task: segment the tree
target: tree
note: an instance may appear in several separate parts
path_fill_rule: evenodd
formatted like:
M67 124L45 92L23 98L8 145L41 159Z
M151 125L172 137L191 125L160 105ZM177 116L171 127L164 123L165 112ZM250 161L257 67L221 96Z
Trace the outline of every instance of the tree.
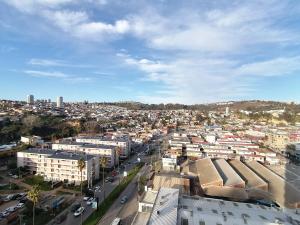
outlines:
M116 151L117 155L118 163L118 173L120 173L120 159L121 149L119 146ZM119 179L119 185L120 183L120 177Z
M39 185L34 185L32 189L27 193L28 195L28 199L33 202L33 225L35 224L35 208L37 203L38 203L40 196L40 189Z
M37 127L41 125L41 121L39 117L34 115L29 115L24 118L23 119L23 123L28 129L32 129L33 127Z
M81 180L80 184L81 188L81 208L82 206L82 186L83 182L82 181L82 177L83 169L84 169L86 165L85 164L85 160L82 158L81 157L78 161L78 166L77 164L79 171L80 169L81 176ZM83 221L82 220L82 212L81 215L81 225Z
M83 170L85 167L85 160L82 158L81 157L78 161L78 165L77 166L80 171L81 175L81 183L80 181L81 185L81 197L82 195L82 182L83 184L82 180L82 176Z
M104 170L108 162L108 158L104 157L101 157L100 160L100 165L102 168L102 175L103 189L103 201L105 198L105 191L104 184L105 186L104 179Z

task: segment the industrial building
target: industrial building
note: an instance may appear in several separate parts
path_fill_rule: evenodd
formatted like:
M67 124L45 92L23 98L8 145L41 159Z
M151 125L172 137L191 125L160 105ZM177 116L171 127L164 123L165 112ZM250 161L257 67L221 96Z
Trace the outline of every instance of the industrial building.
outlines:
M270 198L281 206L283 207L292 208L299 208L300 206L300 191L297 189L291 184L284 179L267 168L261 164L255 161L249 161L251 162L247 162L247 165L257 174L263 179L267 182L268 182L270 195L269 198Z
M224 159L218 159L213 162L216 168L221 176L223 180L223 185L225 186L239 188L245 188L245 182L232 168Z
M196 161L189 166L189 171L198 176L200 184L203 189L210 186L223 186L223 180L222 178L216 169L210 158L205 158Z
M238 160L230 160L229 163L232 167L246 183L246 188L249 189L260 189L266 191L268 191L268 183L266 182L255 173L248 167L245 164Z
M295 210L284 210L274 207L268 207L261 205L222 200L218 199L205 198L198 196L192 196L180 195L179 190L168 188L160 188L151 211L139 213L136 217L136 220L131 224L138 225L219 225L277 225L281 224L290 225L300 224L300 214ZM148 220L150 213L150 219ZM141 223L137 223L138 220Z

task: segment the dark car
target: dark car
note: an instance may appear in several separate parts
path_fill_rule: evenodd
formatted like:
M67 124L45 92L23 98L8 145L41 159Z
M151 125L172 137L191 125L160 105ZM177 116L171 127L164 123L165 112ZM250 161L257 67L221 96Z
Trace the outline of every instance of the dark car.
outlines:
M79 203L74 204L71 208L71 212L75 212L76 210L80 208L81 204Z
M112 177L107 177L105 180L106 183L111 182L115 181L114 180L114 178Z

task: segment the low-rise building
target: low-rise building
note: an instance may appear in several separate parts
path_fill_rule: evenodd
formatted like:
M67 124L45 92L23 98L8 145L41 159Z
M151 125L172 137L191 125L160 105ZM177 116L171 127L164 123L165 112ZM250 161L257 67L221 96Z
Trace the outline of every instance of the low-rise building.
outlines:
M117 165L119 159L117 155L117 146L105 145L98 144L98 145L94 144L80 143L74 142L70 142L68 143L53 143L52 145L52 149L57 150L71 151L76 152L83 153L96 156L99 158L105 157L107 160L106 168L112 168L116 165Z
M67 183L71 183L80 184L81 180L81 172L78 166L78 161L82 158L85 162L85 166L82 172L82 181L91 181L99 178L99 161L96 156L80 154L76 154L69 152L63 152L46 149L41 149L33 148L25 151L19 152L17 154L17 163L18 167L28 167L32 174L42 175L46 181L62 181Z

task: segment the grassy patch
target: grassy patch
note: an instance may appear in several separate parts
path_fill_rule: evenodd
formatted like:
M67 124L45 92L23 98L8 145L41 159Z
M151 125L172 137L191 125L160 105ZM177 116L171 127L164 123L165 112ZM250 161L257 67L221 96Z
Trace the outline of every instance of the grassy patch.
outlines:
M5 186L0 186L0 190L18 190L19 188L20 187L16 184L12 183L11 184L3 185Z
M57 215L69 206L70 204L66 202L65 202L58 208L53 210L47 211L37 208L35 210L35 225L44 225L48 223L50 221L55 218L56 214ZM33 203L29 202L27 204L26 202L26 207L23 214L24 214L24 222L26 222L26 224L32 224L32 204Z
M32 186L35 185L39 185L41 189L41 190L46 191L52 190L51 183L51 182L44 181L44 178L42 176L36 175L37 176L28 177L23 180L23 182Z
M94 211L84 222L84 225L96 225L99 221L105 214L109 209L114 202L120 195L125 189L128 185L133 179L139 171L140 169L143 165L141 162L140 164L130 171L127 177L123 179L121 183L115 188L99 206L99 210L98 211Z

